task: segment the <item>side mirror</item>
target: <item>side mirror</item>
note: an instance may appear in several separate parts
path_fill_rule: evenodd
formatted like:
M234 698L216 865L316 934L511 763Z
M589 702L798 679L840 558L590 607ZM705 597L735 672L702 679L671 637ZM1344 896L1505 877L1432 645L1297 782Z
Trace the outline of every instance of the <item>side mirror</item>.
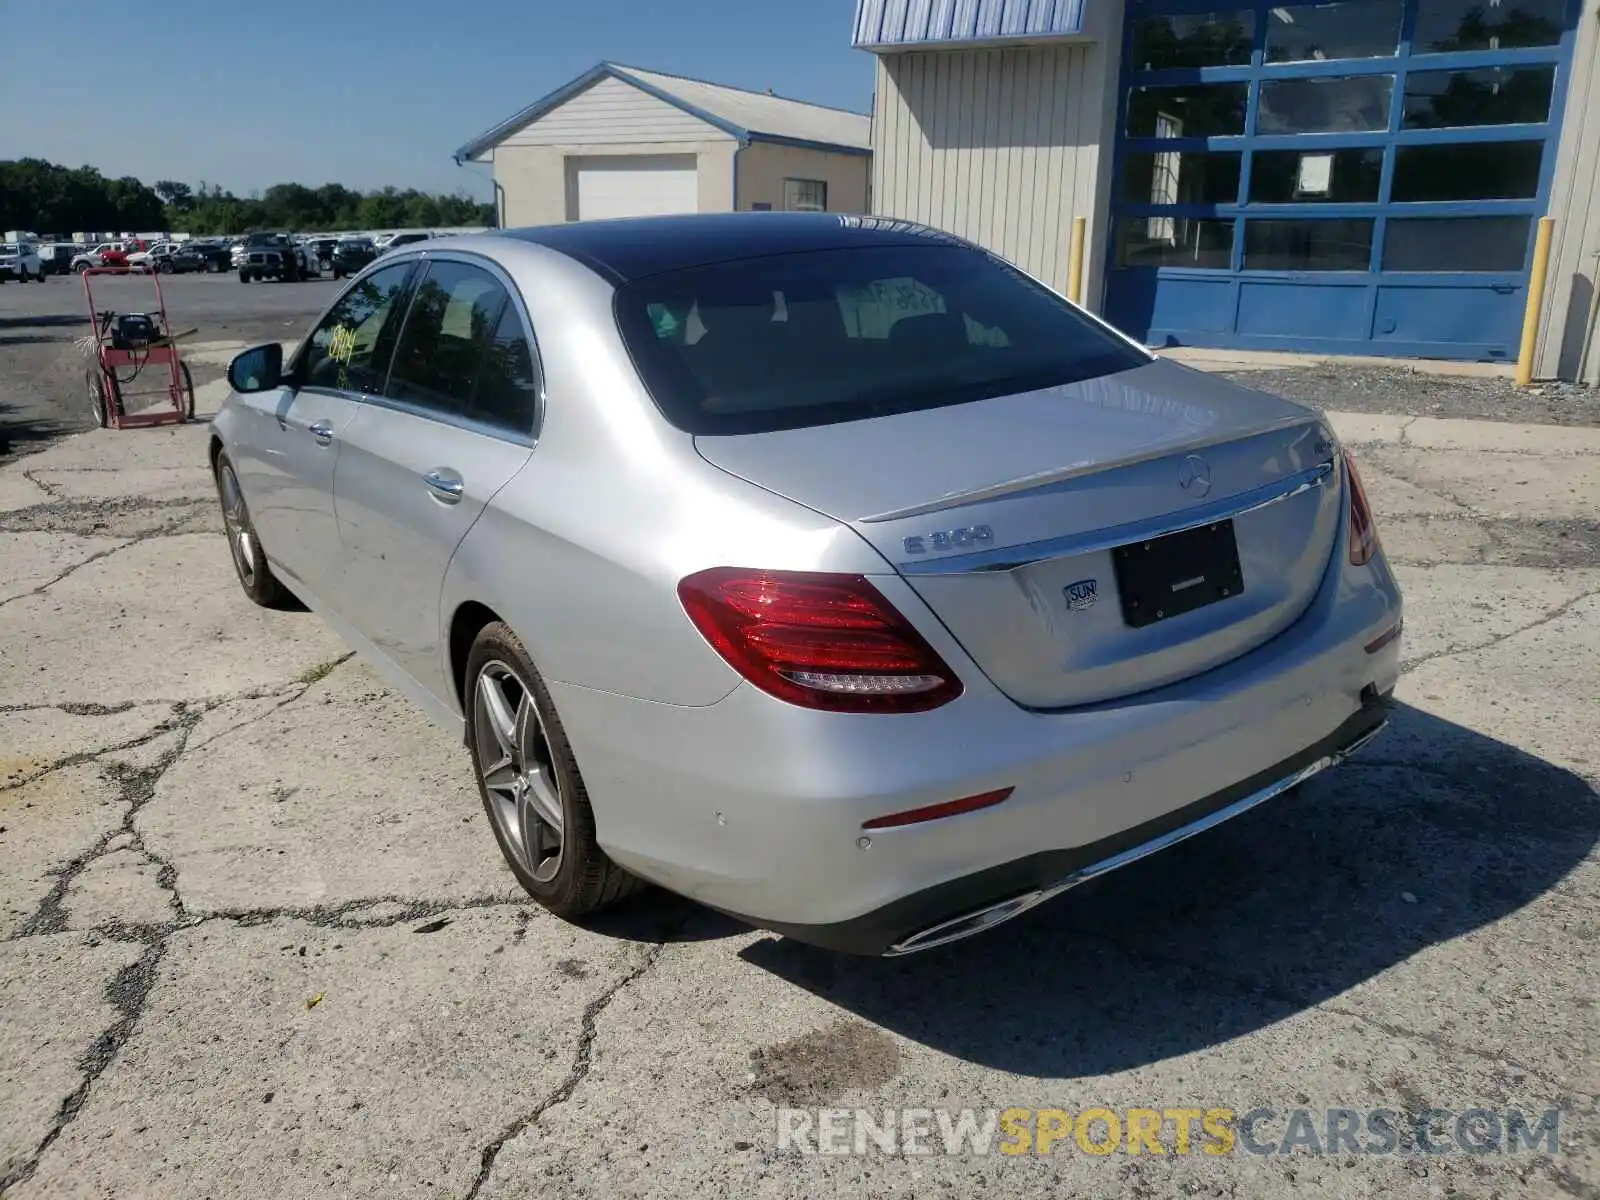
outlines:
M230 386L238 393L255 393L271 390L281 385L283 369L283 349L281 344L274 342L247 349L235 357L229 365L227 376Z

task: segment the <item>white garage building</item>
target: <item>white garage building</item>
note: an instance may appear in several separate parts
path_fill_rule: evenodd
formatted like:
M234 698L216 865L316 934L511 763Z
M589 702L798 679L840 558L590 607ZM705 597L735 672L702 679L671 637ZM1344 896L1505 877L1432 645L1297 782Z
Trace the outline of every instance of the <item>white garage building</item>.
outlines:
M507 227L613 217L748 210L867 212L872 120L865 115L604 62L476 138L456 152L456 162L481 162L493 166L500 226Z

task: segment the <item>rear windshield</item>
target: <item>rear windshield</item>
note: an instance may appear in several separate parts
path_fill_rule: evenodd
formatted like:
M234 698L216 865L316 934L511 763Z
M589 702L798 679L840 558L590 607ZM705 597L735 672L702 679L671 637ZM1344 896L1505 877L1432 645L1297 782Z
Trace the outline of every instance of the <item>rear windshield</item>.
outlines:
M722 263L636 279L619 288L615 304L619 326L645 384L669 422L694 434L737 434L819 425L956 404L1098 377L1142 365L1149 359L1025 276L981 251L960 246L906 246L796 253Z

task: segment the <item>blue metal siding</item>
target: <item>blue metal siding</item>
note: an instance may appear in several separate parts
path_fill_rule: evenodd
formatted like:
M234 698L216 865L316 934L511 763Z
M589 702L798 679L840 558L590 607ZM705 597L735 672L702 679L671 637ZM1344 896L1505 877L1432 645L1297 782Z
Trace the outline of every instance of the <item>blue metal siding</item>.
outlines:
M1082 35L1085 0L858 0L853 39L855 47L874 49L932 47L942 44L981 45Z

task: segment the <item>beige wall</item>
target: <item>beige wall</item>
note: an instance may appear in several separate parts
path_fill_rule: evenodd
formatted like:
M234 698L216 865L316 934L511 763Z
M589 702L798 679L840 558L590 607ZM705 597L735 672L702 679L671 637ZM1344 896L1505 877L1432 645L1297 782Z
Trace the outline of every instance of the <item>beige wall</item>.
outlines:
M871 160L868 156L837 153L757 141L738 152L736 209L747 212L756 203L769 203L776 212L784 209L784 181L788 178L825 181L827 185L828 212L865 213L867 209L867 187Z
M1549 278L1535 370L1537 377L1576 380L1586 340L1590 345L1583 382L1600 384L1600 338L1586 330L1590 306L1600 282L1600 265L1595 262L1600 243L1600 115L1600 16L1592 0L1586 0L1578 27L1549 211L1555 220Z
M633 155L696 154L698 167L699 212L727 212L733 208L735 139L721 136L700 141L636 142L551 146L503 144L494 150L493 164L495 179L503 190L505 223L508 227L563 223L575 215L570 212L565 161L567 157ZM701 131L710 131L702 122Z
M1107 237L1110 171L1121 3L1088 6L1095 27L1085 31L1097 40L1011 48L887 54L879 58L873 134L872 200L874 213L923 222L978 242L1065 293L1069 239L1074 216L1089 218L1084 297L1089 308L1098 310Z
M502 145L523 146L531 145L564 146L604 141L609 144L635 143L696 142L704 140L713 130L706 122L616 77L605 77L506 138Z

